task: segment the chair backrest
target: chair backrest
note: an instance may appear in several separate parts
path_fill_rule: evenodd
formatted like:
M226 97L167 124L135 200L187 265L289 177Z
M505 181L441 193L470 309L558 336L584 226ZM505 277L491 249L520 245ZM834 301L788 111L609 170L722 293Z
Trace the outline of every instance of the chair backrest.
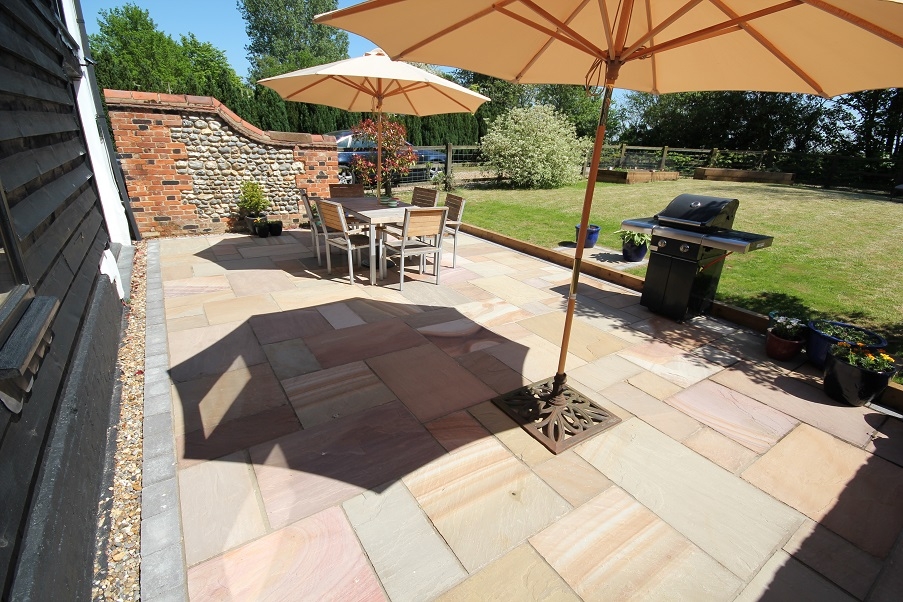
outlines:
M435 236L439 239L437 243L441 245L442 233L444 229L448 209L444 207L428 208L410 207L405 209L405 218L402 235L404 239Z
M362 184L330 184L329 186L331 198L338 198L361 197L365 196L364 185Z
M464 207L466 203L465 199L459 196L451 194L446 194L445 205L448 209L448 221L457 222L461 221L461 217L463 214Z
M414 187L411 204L418 207L436 207L438 204L438 198L439 194L438 190L434 189L419 187Z
M301 197L306 216L311 224L311 227L314 227L314 223L316 219L316 214L312 207L310 200L307 194L306 190L301 190Z
M344 211L340 203L323 200L317 200L318 211L325 231L330 231L347 233L348 228L346 223Z

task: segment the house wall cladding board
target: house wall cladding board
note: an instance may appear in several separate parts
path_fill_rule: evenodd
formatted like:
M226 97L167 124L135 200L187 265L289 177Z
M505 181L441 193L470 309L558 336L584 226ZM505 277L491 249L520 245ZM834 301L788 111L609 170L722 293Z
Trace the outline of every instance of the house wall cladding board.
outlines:
M0 148L0 177L15 231L9 244L21 255L24 275L35 294L55 297L61 303L52 324L53 339L20 415L13 415L0 405L0 558L0 599L35 600L89 598L93 540L97 527L97 513L115 372L122 306L108 279L99 275L99 261L108 239L70 83L62 66L74 60L58 30L57 3L51 0L3 0L0 4Z
M271 203L269 214L290 224L301 222L300 189L306 189L312 198L328 198L328 183L338 183L338 158L334 143L325 143L322 136L262 131L240 118L214 98L112 90L105 90L106 100L136 222L143 236L198 234L228 231L234 227L241 182L251 178L260 182Z

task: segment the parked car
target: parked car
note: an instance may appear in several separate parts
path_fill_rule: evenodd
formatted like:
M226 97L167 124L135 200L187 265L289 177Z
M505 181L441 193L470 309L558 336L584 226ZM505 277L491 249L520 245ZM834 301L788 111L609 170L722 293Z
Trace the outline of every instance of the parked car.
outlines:
M338 150L339 176L339 182L343 184L356 183L357 176L351 168L353 156L365 155L375 162L375 147L374 143L354 140L351 130L341 130L327 133L326 135L335 137ZM443 172L447 157L446 153L436 150L415 148L408 142L404 143L414 148L417 158L417 164L411 168L409 177L413 176L415 180L429 181L436 175Z

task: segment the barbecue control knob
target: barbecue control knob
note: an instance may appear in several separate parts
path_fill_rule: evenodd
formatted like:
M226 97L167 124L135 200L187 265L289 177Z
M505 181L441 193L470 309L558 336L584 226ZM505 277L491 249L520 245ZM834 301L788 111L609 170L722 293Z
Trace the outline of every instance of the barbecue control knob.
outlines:
M685 243L680 246L680 251L684 253L685 253L689 252L690 248L691 247L687 244Z
M658 243L658 247L663 248L667 246L667 243L668 241L664 239L660 239Z

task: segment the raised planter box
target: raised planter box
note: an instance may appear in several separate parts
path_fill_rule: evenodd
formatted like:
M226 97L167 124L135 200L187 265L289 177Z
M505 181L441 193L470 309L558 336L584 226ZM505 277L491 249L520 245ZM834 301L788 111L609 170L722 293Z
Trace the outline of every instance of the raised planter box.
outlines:
M629 184L658 181L675 180L679 179L679 172L673 171L630 170L625 171L607 170L600 169L597 173L596 181L599 182Z
M699 167L694 170L694 179L706 180L771 183L787 184L791 184L793 179L794 174L786 172L771 172L724 168Z

